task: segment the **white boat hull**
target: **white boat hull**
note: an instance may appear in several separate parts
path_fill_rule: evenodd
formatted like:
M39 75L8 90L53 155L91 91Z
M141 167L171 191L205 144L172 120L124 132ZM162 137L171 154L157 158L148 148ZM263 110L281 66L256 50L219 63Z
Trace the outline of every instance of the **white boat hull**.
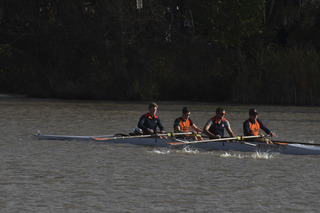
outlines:
M156 137L138 137L122 138L115 135L86 136L79 136L57 135L50 135L36 134L37 138L43 140L77 140L98 141L93 138L103 138L97 142L112 143L142 145L147 146L170 147L182 148L183 147L188 146L199 149L212 150L234 151L249 152L276 152L284 154L305 155L320 155L320 147L315 146L311 145L297 144L290 144L285 145L281 144L273 144L259 143L239 141L235 142L218 141L214 142L209 142L189 143L185 140L186 144L176 145L169 145L173 142L178 142L173 138L163 139ZM112 138L116 136L116 139Z

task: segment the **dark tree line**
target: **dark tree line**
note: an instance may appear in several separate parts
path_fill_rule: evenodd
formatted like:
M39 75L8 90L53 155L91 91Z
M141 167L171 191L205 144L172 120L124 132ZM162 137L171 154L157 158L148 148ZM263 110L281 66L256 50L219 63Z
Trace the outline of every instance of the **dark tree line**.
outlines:
M296 104L320 104L320 85L318 81L320 73L319 55L320 45L320 16L319 1L278 0L234 1L212 0L127 0L31 0L27 1L11 0L0 0L0 93L19 93L34 97L44 97L123 100L183 100L206 101L225 101L241 103Z

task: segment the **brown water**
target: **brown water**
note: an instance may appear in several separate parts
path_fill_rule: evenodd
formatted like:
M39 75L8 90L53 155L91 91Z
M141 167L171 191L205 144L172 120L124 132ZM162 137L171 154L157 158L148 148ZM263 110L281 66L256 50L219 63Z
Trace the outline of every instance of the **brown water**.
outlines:
M33 134L40 130L45 134L80 135L99 135L130 132L136 125L139 117L147 111L148 102L111 102L14 99L0 99L1 124L0 129L0 185L0 212L318 212L320 201L319 156L300 156L259 153L250 153L192 150L176 150L129 145L110 144L80 141L53 141L37 140ZM277 140L287 140L320 143L320 107L301 107L263 106L255 106L260 112L260 117L269 128L278 134ZM242 123L248 116L248 109L252 107L247 105L227 105L212 103L159 102L158 114L167 130L171 132L174 119L180 115L182 107L186 105L192 109L191 118L201 129L208 118L212 117L216 108L221 105L227 108L226 118L230 121L232 128L236 135L242 135Z

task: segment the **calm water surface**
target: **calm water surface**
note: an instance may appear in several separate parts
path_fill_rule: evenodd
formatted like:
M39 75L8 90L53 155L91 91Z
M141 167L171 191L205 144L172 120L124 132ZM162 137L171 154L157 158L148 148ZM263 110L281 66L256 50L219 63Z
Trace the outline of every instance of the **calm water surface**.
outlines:
M193 150L187 149L182 150L78 141L53 141L37 140L34 135L38 129L45 134L90 135L121 133L128 133L135 127L139 117L147 111L148 102L109 102L20 99L0 99L1 124L0 129L0 186L0 212L319 212L320 198L319 156L298 156L267 153L249 153ZM266 106L259 105L260 117L269 128L278 134L277 140L285 140L320 143L320 107L300 107ZM232 128L236 135L242 135L242 123L248 116L248 109L253 106L241 105L227 105L212 103L159 102L158 114L167 130L171 132L174 119L180 115L182 107L186 105L192 109L191 118L201 129L208 118L212 117L216 108L221 105L227 108L226 118L230 121Z

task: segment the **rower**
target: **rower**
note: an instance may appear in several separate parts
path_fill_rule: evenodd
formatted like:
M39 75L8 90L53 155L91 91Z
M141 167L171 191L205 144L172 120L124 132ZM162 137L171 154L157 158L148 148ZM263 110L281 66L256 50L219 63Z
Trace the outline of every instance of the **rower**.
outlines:
M163 134L165 133L164 127L160 120L160 119L156 114L158 107L159 106L155 103L150 103L148 108L149 110L150 111L146 113L140 117L138 124L138 129L139 127L142 131L142 134L146 135L151 134L156 134L157 132L157 126L160 130L160 133Z
M259 135L259 131L260 128L266 133L272 137L275 137L276 135L276 134L272 132L265 126L261 120L257 118L259 113L258 112L256 109L253 108L249 110L249 117L248 119L244 121L243 126L244 135L246 136ZM251 140L258 142L265 142L268 144L272 144L272 141L268 139L265 139L263 134L260 134L263 137L253 139Z
M194 129L193 133L195 141L196 140L203 140L201 136L201 135L197 134L202 132L193 122L190 117L191 111L185 106L182 110L182 116L177 118L174 122L174 126L173 126L175 134L176 133L185 133L189 132L189 127L193 128ZM187 136L189 135L184 135Z
M229 122L224 116L226 115L226 111L224 108L220 107L219 106L216 110L216 115L209 119L208 120L204 127L203 132L211 139L216 139L224 137L224 129L226 129L230 136L231 137L235 137L235 136L232 130Z

